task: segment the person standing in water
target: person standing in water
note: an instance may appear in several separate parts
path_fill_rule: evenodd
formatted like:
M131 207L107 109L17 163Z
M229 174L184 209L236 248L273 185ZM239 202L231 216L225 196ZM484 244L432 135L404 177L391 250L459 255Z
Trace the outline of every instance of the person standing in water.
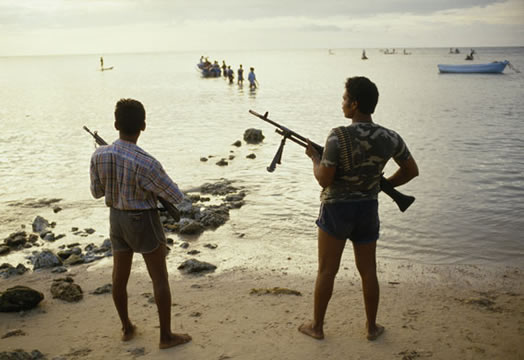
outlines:
M243 74L243 68L241 63L239 66L239 69L237 71L237 84L241 86L243 85L243 79L244 81Z
M367 340L376 340L384 331L384 327L376 323L379 301L379 286L376 268L376 246L379 234L378 194L380 190L380 179L384 168L389 159L393 158L399 167L395 173L387 179L394 187L405 184L418 175L418 166L402 138L395 132L373 122L372 115L378 101L378 90L375 84L365 77L353 77L346 80L342 108L345 118L351 119L351 125L332 129L327 138L322 157L309 142L305 153L312 159L314 176L322 188L320 212L316 223L318 227L318 271L315 286L313 320L302 324L297 330L316 339L324 339L324 319L333 291L335 277L339 269L341 258L347 239L352 240L355 262L361 278L367 323L365 327Z
M250 67L250 71L248 75L248 80L250 84L250 89L256 89L257 87L258 81L256 80L256 76L254 72L254 67Z

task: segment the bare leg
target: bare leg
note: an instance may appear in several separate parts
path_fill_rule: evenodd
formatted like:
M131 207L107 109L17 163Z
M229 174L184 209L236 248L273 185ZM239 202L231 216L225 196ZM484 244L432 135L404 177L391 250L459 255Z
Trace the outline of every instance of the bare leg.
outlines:
M158 310L160 327L160 342L159 347L163 349L190 342L191 338L188 334L176 334L171 332L171 295L165 258L166 254L166 246L161 244L155 251L143 255L148 271L153 283L154 295Z
M127 285L129 279L133 256L133 251L118 251L113 253L112 294L113 300L122 324L122 341L130 341L135 336L135 327L131 322L128 315L128 308Z
M332 295L334 285L334 281L340 265L340 262L346 241L333 237L319 228L318 231L318 253L319 263L314 295L314 318L312 322L303 324L299 327L299 331L307 335L317 339L324 339L323 327L324 320L328 304Z
M366 324L367 336L367 340L374 340L380 336L384 331L384 327L376 323L377 314L379 302L379 286L376 269L376 242L371 243L361 244L353 244L356 265L361 277L367 322Z

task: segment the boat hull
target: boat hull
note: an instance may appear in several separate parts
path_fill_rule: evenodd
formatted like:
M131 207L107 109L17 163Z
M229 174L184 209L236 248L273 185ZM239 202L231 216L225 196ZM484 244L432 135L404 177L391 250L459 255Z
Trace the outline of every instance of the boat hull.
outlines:
M506 60L501 62L496 62L485 64L478 64L456 65L450 65L438 64L438 68L441 73L502 73L509 62Z

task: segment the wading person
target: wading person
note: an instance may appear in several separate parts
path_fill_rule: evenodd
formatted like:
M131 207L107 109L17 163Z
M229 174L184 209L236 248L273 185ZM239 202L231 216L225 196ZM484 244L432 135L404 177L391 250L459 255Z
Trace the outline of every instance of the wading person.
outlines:
M166 173L158 161L135 144L146 127L144 106L139 102L131 99L122 99L116 103L114 127L119 131L119 139L110 145L98 147L92 156L90 165L91 193L96 198L105 197L105 203L110 209L110 236L113 252L112 292L114 303L122 324L122 341L129 341L134 337L136 330L128 315L127 285L131 269L134 252L142 254L152 281L160 326L160 337L159 348L164 349L189 342L192 338L186 334L176 334L171 331L171 295L165 258L167 254L166 241L157 208L157 197L161 197L172 203L178 203L183 199L184 195Z
M250 89L256 89L257 87L258 81L256 80L256 76L254 72L254 67L250 67L250 71L248 75L248 80L250 84Z
M379 236L378 195L380 188L380 180L383 169L389 159L393 158L398 165L398 170L387 180L395 187L406 183L418 175L418 167L402 138L395 132L373 122L371 116L378 101L378 88L366 77L354 77L347 80L343 97L342 109L345 117L352 120L350 125L332 129L328 136L322 157L309 143L306 153L312 160L314 176L322 188L320 213L316 222L318 229L318 255L319 261L314 293L314 309L313 320L300 326L298 331L317 339L324 339L323 325L326 312L333 290L335 277L339 269L341 258L347 239L352 241L356 266L361 277L366 317L366 335L368 340L376 340L384 331L384 327L376 323L379 300L379 286L376 269L376 244Z

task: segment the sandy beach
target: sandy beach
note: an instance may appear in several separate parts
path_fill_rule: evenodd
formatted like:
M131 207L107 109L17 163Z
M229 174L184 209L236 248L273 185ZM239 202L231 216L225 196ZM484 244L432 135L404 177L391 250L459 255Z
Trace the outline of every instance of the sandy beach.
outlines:
M111 262L92 270L86 264L70 268L68 273L84 290L84 297L79 303L69 303L53 298L49 290L53 279L65 276L45 271L30 273L1 281L1 291L16 285L29 286L44 293L45 298L37 308L25 312L0 314L0 338L12 330L22 330L23 334L0 339L0 350L7 351L22 349L29 352L36 349L51 359L119 359L131 358L160 359L371 359L522 359L524 355L524 324L523 271L517 268L487 268L480 266L435 266L400 263L385 263L379 260L379 274L381 297L378 319L386 328L385 334L374 343L365 339L363 303L359 279L352 264L345 264L338 276L325 327L326 339L319 341L305 336L296 330L302 322L311 318L315 269L308 269L301 276L262 266L244 266L202 276L188 276L172 268L170 279L173 297L172 317L175 332L189 333L194 339L188 344L165 350L158 350L158 321L149 278L141 271L133 271L128 288L130 315L138 329L138 335L128 343L121 342L118 318L110 294L94 295L93 290L110 282ZM301 295L251 294L252 290L279 287L299 291ZM143 263L142 258L136 257L134 262Z

